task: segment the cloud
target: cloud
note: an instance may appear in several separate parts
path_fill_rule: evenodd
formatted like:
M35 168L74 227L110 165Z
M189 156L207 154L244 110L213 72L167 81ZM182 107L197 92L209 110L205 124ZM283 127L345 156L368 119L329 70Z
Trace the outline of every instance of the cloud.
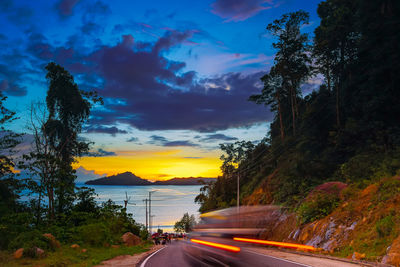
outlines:
M195 144L188 140L181 140L171 141L166 138L162 136L154 135L150 136L150 138L151 140L147 143L161 146L170 147L182 146L189 147L194 147L199 145L197 144Z
M124 130L118 129L117 127L113 126L113 127L95 126L89 126L91 127L87 127L85 130L86 133L101 133L110 134L113 136L115 136L117 134L127 134L128 132Z
M201 159L204 157L184 157L182 158L189 159Z
M128 139L127 138L126 142L137 142L140 140L136 137L132 137Z
M191 33L168 32L151 46L151 49L142 50L136 46L135 38L129 35L123 36L123 40L115 46L105 46L94 52L88 58L88 65L96 66L93 72L104 78L105 86L97 90L104 96L124 100L124 105L111 104L106 106L107 112L102 111L94 112L92 123L101 125L114 123L117 121L128 124L140 130L171 130L186 129L203 132L210 132L231 127L248 126L254 123L268 120L270 116L265 108L256 105L247 101L248 97L260 91L259 79L263 76L263 72L242 75L238 73L229 73L209 78L199 79L194 71L184 71L185 63L170 60L162 55L191 36Z
M58 12L61 17L67 17L72 15L74 7L78 4L80 0L60 0L56 7Z
M107 151L100 148L97 151L89 152L84 156L91 157L99 157L112 156L116 156L116 153L111 151Z
M25 96L27 93L27 89L26 87L22 87L16 84L11 84L7 81L9 80L4 80L0 81L0 91L1 91L10 96Z
M181 32L172 30L165 32L163 36L154 42L139 42L131 35L123 35L121 41L114 45L104 45L95 47L93 51L84 55L74 47L54 47L49 44L44 36L39 33L34 33L30 35L28 51L43 63L53 59L84 81L78 86L85 88L95 89L107 100L103 110L93 110L88 132L123 133L114 126L117 122L123 123L140 130L191 130L201 132L211 132L236 127L249 126L255 123L271 120L272 116L266 108L247 101L249 96L260 92L260 78L266 73L260 72L245 74L232 72L206 78L200 78L195 71L186 71L186 62L170 60L164 55L179 46L184 45L186 40L190 39L196 31L190 30Z
M212 9L211 12L225 19L225 22L235 21L233 22L243 21L251 17L256 15L258 13L263 10L272 8L273 0L217 0L211 4Z
M199 145L197 144L195 144L190 141L186 140L182 140L178 141L170 141L163 144L164 146L169 147L181 146L194 147Z
M224 135L225 134L210 134L205 137L201 138L200 141L207 142L222 141L233 141L238 140L238 138Z
M89 180L97 179L106 176L104 175L100 175L95 173L95 171L91 170L86 170L84 167L80 166L80 167L76 169L76 173L77 179L74 181L79 182L85 182Z

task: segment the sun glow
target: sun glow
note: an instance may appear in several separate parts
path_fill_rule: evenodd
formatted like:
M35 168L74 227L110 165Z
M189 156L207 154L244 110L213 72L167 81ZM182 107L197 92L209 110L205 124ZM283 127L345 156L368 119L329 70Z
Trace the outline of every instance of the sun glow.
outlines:
M152 180L166 180L175 177L196 177L200 176L205 177L216 177L221 174L219 167L221 163L217 156L211 154L204 157L191 157L183 155L179 150L167 150L165 151L129 151L117 152L117 156L97 157L84 157L74 164L75 169L81 166L88 170L94 170L96 174L105 173L108 175L112 175L129 171L142 178Z

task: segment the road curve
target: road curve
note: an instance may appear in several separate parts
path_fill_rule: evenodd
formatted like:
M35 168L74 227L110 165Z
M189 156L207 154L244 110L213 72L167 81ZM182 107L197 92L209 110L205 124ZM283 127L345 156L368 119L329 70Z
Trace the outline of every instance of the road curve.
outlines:
M180 266L178 267L193 266L209 266L204 264L193 265L186 261L182 246L179 241L173 241L171 244L167 245L163 248L150 255L141 263L140 267L173 267ZM299 263L266 255L246 250L244 250L240 253L242 254L241 261L237 266L252 266L256 267L260 266L275 267L309 267L309 265Z

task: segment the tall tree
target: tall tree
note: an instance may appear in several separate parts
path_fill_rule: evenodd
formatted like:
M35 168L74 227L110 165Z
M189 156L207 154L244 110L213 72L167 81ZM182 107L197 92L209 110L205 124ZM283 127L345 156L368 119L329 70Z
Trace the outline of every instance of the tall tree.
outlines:
M273 47L278 50L275 56L275 71L282 77L283 87L287 88L289 100L291 108L292 118L292 125L293 135L296 135L296 119L299 115L298 103L298 99L301 95L300 87L301 83L309 77L310 73L310 63L308 39L308 35L305 33L301 33L300 29L303 25L308 24L309 18L309 14L303 10L291 13L285 14L279 19L273 21L273 23L268 24L267 29L272 35L278 38L277 42L273 43Z
M358 42L360 35L357 29L358 13L358 1L350 0L327 0L322 2L318 6L317 12L321 20L320 24L315 30L313 54L315 56L317 68L325 77L328 89L332 90L332 84L335 90L336 104L336 123L338 128L340 128L341 122L341 108L342 96L344 89L344 83L347 66L356 60Z
M287 97L288 93L283 85L283 79L280 75L276 70L275 66L273 66L268 74L264 75L261 79L264 85L261 94L255 95L250 96L249 100L254 102L258 104L263 104L270 107L271 112L276 112L278 119L279 117L280 135L281 141L284 141L285 135L285 129L283 121L283 112L284 114L283 107L283 102Z
M83 124L88 120L92 103L102 102L102 99L98 97L96 93L92 92L87 93L78 89L78 87L74 80L73 76L61 66L51 62L46 67L47 73L46 77L49 83L49 88L47 92L46 102L48 111L48 118L44 126L45 134L49 140L50 148L58 158L59 167L57 171L57 186L55 192L57 196L56 204L59 213L62 213L72 204L74 192L74 181L76 177L71 165L76 157L78 157L89 150L89 143L79 140L78 135L82 129Z

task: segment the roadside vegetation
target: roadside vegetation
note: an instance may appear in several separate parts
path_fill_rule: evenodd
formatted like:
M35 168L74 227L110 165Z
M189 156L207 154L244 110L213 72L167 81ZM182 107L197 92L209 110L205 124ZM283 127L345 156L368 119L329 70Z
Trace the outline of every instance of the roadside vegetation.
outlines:
M274 39L273 46L276 52L273 65L261 79L263 87L259 94L250 97L249 101L266 106L274 116L265 139L256 144L244 140L229 144L221 144L222 176L214 183L205 184L195 200L201 204L200 211L204 212L236 205L237 177L240 181L240 201L241 205L270 204L282 205L297 215L297 223L301 226L323 219L346 203L348 209L356 204L361 192L370 186L377 186L376 194L365 207L372 213L376 213L368 227L358 232L359 236L347 250L341 248L339 254L346 256L355 249L365 251L371 258L384 254L395 237L399 235L399 203L392 202L392 211L378 209L379 205L385 206L399 195L399 179L400 171L400 92L399 87L400 51L395 44L400 42L399 18L400 3L395 1L377 1L327 0L320 3L317 10L320 20L312 40L304 31L309 23L309 16L304 10L286 14L267 25L266 30ZM314 193L318 187L329 182L343 183L346 187L334 193L323 190ZM352 199L348 204L345 199Z
M16 134L8 129L16 119L16 114L5 107L6 98L0 94L0 206L0 265L32 264L38 262L50 265L63 266L78 265L87 266L116 255L143 251L146 246L125 247L128 243L120 238L124 233L129 232L146 240L148 235L144 227L133 220L132 215L127 213L125 208L117 205L110 200L100 205L96 203L94 190L86 187L76 187L75 182L76 176L71 164L81 156L89 153L91 142L78 137L89 117L91 108L95 105L102 105L102 99L94 92L80 91L72 76L60 66L50 62L46 67L49 87L45 103L32 103L30 127L28 135ZM16 156L16 146L26 137L32 138L32 150L19 157ZM24 258L10 262L11 258ZM11 255L19 249L21 253ZM16 174L15 169L22 170ZM136 240L134 245L141 243Z

